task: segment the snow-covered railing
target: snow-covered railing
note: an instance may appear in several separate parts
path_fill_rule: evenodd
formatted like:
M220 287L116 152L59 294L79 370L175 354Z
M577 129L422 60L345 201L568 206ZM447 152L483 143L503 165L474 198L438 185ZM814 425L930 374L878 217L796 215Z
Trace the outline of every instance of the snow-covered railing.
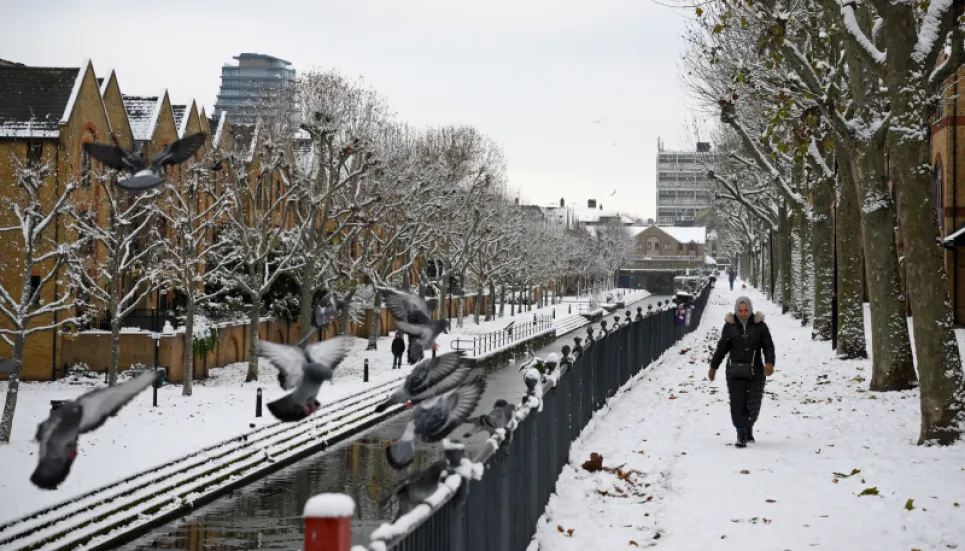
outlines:
M446 442L447 469L436 488L427 498L391 523L385 523L371 534L368 546L354 546L351 551L424 550L477 551L525 549L531 538L537 521L554 488L556 477L569 459L569 448L593 415L618 390L640 374L641 370L655 360L681 338L698 326L709 295L709 286L703 286L693 306L689 325L675 324L675 308L669 303L620 323L588 342L575 359L568 355L569 347L564 347L562 365L554 369L545 362L537 362L546 373L532 366L523 375L529 387L507 428L498 430L472 460L462 456L463 444L451 441ZM332 547L324 544L309 546L307 527L305 551L346 551L347 547Z
M481 334L457 338L450 341L450 347L454 350L466 352L466 357L478 359L500 352L527 340L555 331L553 317L544 315L540 316L534 315L532 321L512 322L503 329Z

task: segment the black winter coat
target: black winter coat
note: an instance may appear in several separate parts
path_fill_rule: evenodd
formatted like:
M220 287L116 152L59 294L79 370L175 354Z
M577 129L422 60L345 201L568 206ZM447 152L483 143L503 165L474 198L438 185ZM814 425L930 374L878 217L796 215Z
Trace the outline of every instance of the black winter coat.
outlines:
M725 318L726 323L722 331L721 337L711 362L711 368L718 369L725 356L730 355L729 362L740 363L750 363L753 356L754 364L754 380L765 380L764 367L765 363L775 364L775 348L768 327L764 322L764 314L758 311L746 325L746 329L732 313L728 313Z
M393 339L391 346L391 351L394 356L400 356L404 353L405 349L405 343L403 339L399 337Z

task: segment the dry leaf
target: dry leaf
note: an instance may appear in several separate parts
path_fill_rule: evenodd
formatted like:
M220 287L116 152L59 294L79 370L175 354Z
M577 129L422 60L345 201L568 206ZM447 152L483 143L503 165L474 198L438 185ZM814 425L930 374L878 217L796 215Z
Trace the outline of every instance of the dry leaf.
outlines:
M660 539L661 535L660 533L656 533L653 538L654 539Z
M564 528L560 525L557 526L558 532L562 533L565 532Z
M629 544L630 545L634 546L639 547L639 544L635 541L630 539Z
M764 523L765 524L769 524L773 521L771 519L763 518L762 519Z
M571 528L567 530L566 533L568 537L572 537L573 533L574 533L574 529Z
M744 475L750 474L750 471L746 469L742 469L740 472L740 474L746 474Z
M776 503L776 500L772 499L766 499L766 502L769 503Z

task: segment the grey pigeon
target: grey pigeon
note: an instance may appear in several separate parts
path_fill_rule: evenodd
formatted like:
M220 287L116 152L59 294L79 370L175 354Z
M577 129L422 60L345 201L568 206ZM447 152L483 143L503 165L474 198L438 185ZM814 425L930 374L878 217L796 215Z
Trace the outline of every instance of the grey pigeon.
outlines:
M108 418L117 414L120 409L142 391L152 385L159 375L154 371L145 371L137 376L123 383L110 387L99 388L84 394L76 399L65 403L51 413L47 419L38 425L35 438L39 443L39 463L29 480L40 489L55 490L67 477L73 462L77 455L77 441L79 435L99 428Z
M391 394L387 399L376 407L376 411L381 412L394 404L403 403L410 407L424 400L452 389L463 383L468 377L473 369L462 361L463 353L459 351L455 351L432 358L424 359L413 368L406 378L402 386Z
M397 519L410 511L416 506L423 502L437 490L443 474L447 472L448 463L444 458L433 463L425 469L411 474L404 478L391 489L389 495L379 504L384 507L392 497L396 498L398 505L398 512L395 518Z
M408 364L414 364L423 359L424 351L432 348L438 335L446 330L447 324L445 319L435 320L431 319L432 312L438 304L438 299L426 300L418 296L384 287L378 287L385 297L385 303L389 311L395 320L398 328L407 334L416 337L410 342L407 352Z
M486 380L482 377L473 377L468 382L457 388L422 402L414 408L412 416L400 438L386 449L387 461L396 470L400 470L412 464L417 443L437 442L448 436L455 428L464 423L477 406L486 387Z
M463 436L466 438L470 437L481 431L485 430L489 435L493 435L497 429L505 429L509 422L512 420L516 405L510 404L505 400L499 399L495 401L493 409L489 413L481 415L471 420L474 424L473 428Z
M327 291L322 297L316 307L313 319L313 324L316 329L325 329L335 318L339 310L344 307L344 302L336 299L333 292Z
M185 137L168 145L148 165L145 160L141 146L134 151L126 150L120 147L94 143L85 143L84 148L86 152L106 166L129 173L130 177L117 182L118 186L131 191L139 192L153 188L164 182L164 166L169 165L177 165L188 161L204 143L206 135L202 133L197 133Z
M345 336L311 344L302 349L296 346L287 345L258 340L256 344L256 353L270 361L278 370L278 376L281 387L292 392L266 405L277 419L287 422L294 422L304 419L316 411L320 405L316 398L321 384L331 379L335 368L342 362L348 352L351 339Z

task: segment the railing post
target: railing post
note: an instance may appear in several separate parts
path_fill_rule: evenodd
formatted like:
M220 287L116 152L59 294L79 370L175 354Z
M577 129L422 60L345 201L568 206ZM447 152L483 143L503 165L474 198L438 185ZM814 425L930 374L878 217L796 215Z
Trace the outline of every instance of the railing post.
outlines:
M350 551L351 543L351 524L355 506L354 500L350 496L343 494L320 494L311 498L306 502L303 513L305 522L304 541L304 551Z

